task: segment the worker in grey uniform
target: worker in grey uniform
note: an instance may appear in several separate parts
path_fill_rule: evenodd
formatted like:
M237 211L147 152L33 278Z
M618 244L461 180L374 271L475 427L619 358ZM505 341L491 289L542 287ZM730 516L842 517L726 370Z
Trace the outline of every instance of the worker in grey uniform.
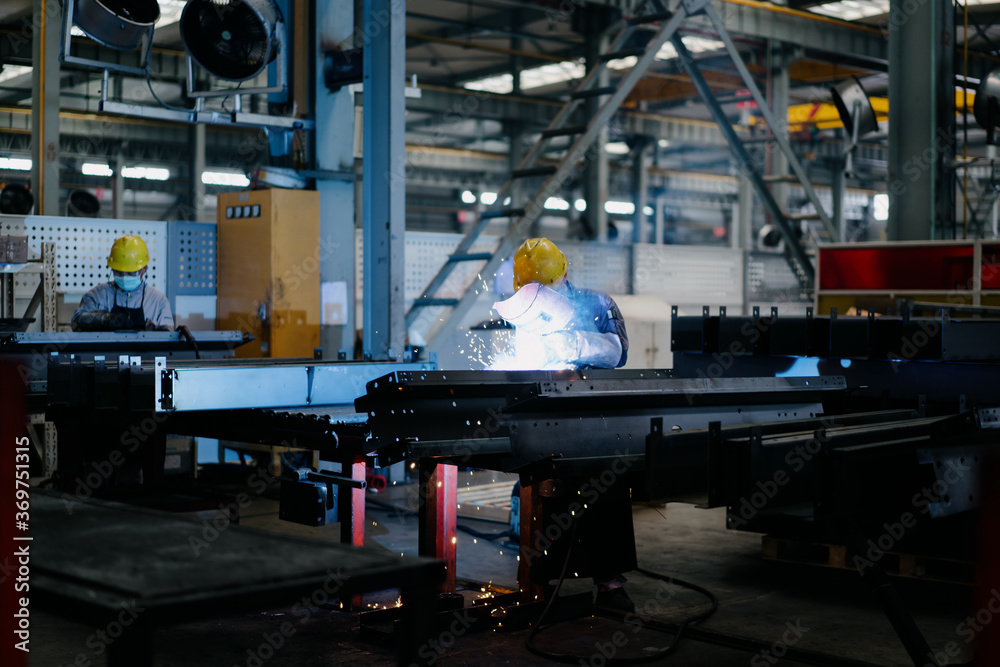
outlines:
M570 311L558 330L546 332L538 338L548 362L561 363L577 368L617 368L626 364L629 342L622 314L612 298L599 291L575 287L567 278L568 263L565 256L552 241L544 238L525 240L514 256L513 267L515 292L535 283L549 288L569 300ZM634 611L634 605L622 586L626 580L622 573L637 568L629 483L627 479L617 479L579 516L573 556L575 564L571 571L588 571L597 585L596 604L623 612ZM568 501L576 497L576 489L586 488L588 477L556 480L541 487L562 490L543 500L543 514L548 517L564 511ZM536 584L557 577L570 541L567 535L547 550L553 557L532 576Z
M71 324L74 331L155 330L160 331L172 331L175 325L169 303L165 295L146 283L145 279L150 258L147 246L139 236L125 235L114 241L106 263L112 271L112 280L96 286L86 293L72 319Z

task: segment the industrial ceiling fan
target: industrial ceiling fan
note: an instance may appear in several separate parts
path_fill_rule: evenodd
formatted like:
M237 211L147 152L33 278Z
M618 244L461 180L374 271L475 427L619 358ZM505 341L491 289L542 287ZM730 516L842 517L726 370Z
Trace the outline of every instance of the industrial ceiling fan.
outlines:
M284 20L277 5L271 0L191 0L184 8L180 21L180 32L188 53L187 93L193 97L214 97L245 94L277 93L285 91L287 76L286 32ZM275 85L251 88L229 87L221 89L197 90L194 63L216 78L241 83L256 77L277 59Z

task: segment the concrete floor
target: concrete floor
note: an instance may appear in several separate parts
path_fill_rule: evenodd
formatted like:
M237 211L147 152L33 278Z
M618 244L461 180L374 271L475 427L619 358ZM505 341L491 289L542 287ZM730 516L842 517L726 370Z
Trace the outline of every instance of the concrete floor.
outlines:
M870 665L898 666L911 664L887 621L854 572L763 561L760 557L760 535L725 530L723 510L700 510L688 505L633 506L639 566L696 583L709 589L719 598L719 610L698 629L757 642L745 648L730 648L686 637L673 655L655 662L683 667L798 665L807 663L778 659L786 646ZM395 664L391 646L359 640L357 615L333 609L314 609L308 619L293 617L288 607L177 626L157 631L155 663L158 667L187 666L306 667L335 664L356 665ZM640 657L668 644L672 636L648 627L659 621L676 621L705 607L704 598L686 590L664 589L661 582L632 572L625 587L641 610L648 610L650 623L624 625L620 620L589 616L557 625L539 635L538 644L549 650L581 656L572 663L602 667L616 637L615 657ZM939 647L952 640L967 648L956 628L970 611L970 588L909 580L894 580L932 646ZM524 648L528 630L502 630L444 636L447 648L437 643L426 652L440 665L500 664L553 665ZM34 611L32 666L103 665L104 657L94 651L93 628ZM516 550L459 532L458 539L458 579L514 588L517 568ZM416 516L369 505L366 542L399 553L416 554ZM310 528L278 521L276 501L260 496L242 515L241 524L324 540L338 540L337 527ZM294 620L295 633L275 651L266 644L266 637L284 620ZM375 499L406 507L405 497L414 487L396 487ZM378 607L395 605L396 591L367 596L366 604ZM504 530L504 524L460 518L460 522L483 532ZM594 588L588 580L567 581L562 594L581 593ZM499 479L492 473L478 473L461 483L486 482ZM464 594L469 601L482 594L477 586L468 586ZM953 664L971 658L960 655Z

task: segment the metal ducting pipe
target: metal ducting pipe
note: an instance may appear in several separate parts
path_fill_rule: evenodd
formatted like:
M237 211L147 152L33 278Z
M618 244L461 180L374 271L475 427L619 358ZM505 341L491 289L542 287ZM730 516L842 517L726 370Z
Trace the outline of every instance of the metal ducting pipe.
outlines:
M72 217L97 218L100 210L100 202L97 197L87 190L78 189L72 191L67 200L66 215Z
M160 10L157 0L75 0L73 17L73 21L87 36L105 46L120 50L132 50L138 47L151 26L160 18Z
M15 215L29 215L33 212L34 198L27 186L17 183L8 183L0 192L0 213Z

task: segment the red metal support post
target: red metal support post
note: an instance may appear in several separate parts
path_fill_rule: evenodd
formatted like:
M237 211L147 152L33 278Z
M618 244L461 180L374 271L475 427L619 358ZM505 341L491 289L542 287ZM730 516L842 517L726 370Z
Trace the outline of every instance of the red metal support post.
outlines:
M420 473L419 492L420 496L419 517L419 555L432 557L444 561L446 570L446 578L439 588L440 592L451 593L455 591L456 572L457 488L457 466L422 461L419 465Z

